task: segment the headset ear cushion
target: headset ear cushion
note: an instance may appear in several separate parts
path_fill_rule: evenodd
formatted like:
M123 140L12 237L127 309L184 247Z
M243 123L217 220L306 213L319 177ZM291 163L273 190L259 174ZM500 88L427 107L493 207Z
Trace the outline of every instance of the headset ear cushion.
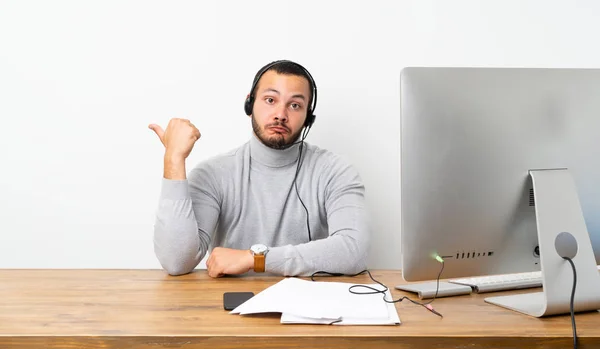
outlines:
M307 117L304 124L305 127L311 127L314 122L317 116L311 113L307 116Z
M249 96L251 95L248 95L245 101L244 106L244 110L246 114L246 115L250 116L252 114L253 102L252 97Z

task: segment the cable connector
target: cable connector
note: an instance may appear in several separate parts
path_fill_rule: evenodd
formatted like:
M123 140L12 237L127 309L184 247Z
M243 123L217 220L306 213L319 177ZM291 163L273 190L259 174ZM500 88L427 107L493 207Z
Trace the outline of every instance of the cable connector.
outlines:
M427 304L423 306L428 309L431 312L441 317L443 317L442 314L441 314L435 310L434 309L430 304Z
M443 263L444 263L444 261L442 257L438 255L437 254L435 258L438 262Z

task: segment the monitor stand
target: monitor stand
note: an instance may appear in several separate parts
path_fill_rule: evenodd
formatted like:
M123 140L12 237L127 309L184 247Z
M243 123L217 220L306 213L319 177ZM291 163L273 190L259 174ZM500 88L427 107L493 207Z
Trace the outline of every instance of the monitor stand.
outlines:
M485 299L486 302L536 317L570 313L570 301L573 284L573 272L570 263L558 254L564 247L560 237L571 235L571 246L566 246L575 252L573 260L577 274L577 280L574 304L574 312L592 311L600 309L600 279L590 239L580 205L575 184L568 169L552 169L548 170L533 170L529 171L533 183L537 229L540 254L540 259L543 291L509 296L490 297ZM570 234L560 234L565 232Z

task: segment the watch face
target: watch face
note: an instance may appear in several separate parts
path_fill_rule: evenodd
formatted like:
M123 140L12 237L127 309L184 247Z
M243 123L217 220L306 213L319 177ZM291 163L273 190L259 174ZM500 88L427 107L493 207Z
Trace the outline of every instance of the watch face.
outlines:
M256 244L251 247L251 251L255 253L256 254L262 254L266 252L267 251L267 247L264 245L260 244Z

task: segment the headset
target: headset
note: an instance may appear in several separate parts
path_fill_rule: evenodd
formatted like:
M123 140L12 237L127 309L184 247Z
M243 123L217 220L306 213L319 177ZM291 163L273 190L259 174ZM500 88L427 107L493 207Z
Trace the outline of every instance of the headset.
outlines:
M244 105L244 110L247 116L252 115L253 106L255 99L254 93L258 83L263 74L277 64L284 63L290 63L300 68L308 78L310 86L312 90L312 99L310 107L308 110L304 125L304 129L301 136L301 140L295 143L300 143L298 156L295 174L293 182L297 196L306 213L306 224L309 242L312 241L309 218L309 213L306 206L300 196L296 181L301 164L302 163L301 158L303 149L304 141L314 122L316 117L314 111L316 107L317 97L317 89L316 84L312 76L304 67L297 63L287 60L277 60L266 65L258 71L252 84L250 92L246 98Z
M244 105L244 110L247 116L251 116L253 109L253 105L255 101L255 90L260 79L263 75L266 72L274 66L281 63L289 63L295 65L303 71L308 79L312 92L311 105L307 112L307 115L305 120L304 127L310 128L314 122L316 118L314 111L316 107L317 99L317 89L316 84L311 74L300 64L287 60L277 60L266 65L258 71L253 82L249 93L246 98Z

